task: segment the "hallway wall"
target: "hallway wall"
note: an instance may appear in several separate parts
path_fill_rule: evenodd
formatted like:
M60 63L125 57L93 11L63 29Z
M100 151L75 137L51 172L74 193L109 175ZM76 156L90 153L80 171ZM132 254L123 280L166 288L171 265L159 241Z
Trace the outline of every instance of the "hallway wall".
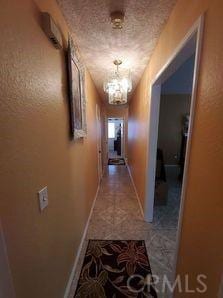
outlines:
M142 204L144 204L145 188L145 173L148 121L148 112L150 104L150 84L192 25L201 14L205 12L205 22L203 44L199 77L194 127L187 186L186 200L183 217L183 223L177 269L177 273L184 274L190 273L191 280L190 287L196 287L196 275L200 273L207 274L208 291L204 294L190 293L190 297L216 297L222 272L223 254L223 241L222 234L223 216L222 186L223 126L222 119L223 103L222 99L223 95L222 79L223 73L221 61L223 61L223 20L222 16L223 4L221 0L199 0L195 1L179 0L176 5L163 31L147 68L136 89L130 102L129 115L129 136L128 153L130 169ZM188 293L176 294L176 297L188 297Z
M63 32L65 50L68 33L68 29L55 0L25 0L21 1L11 0L1 2L0 17L1 38L0 49L0 74L1 78L0 91L1 96L0 109L1 142L0 151L0 173L1 189L0 212L16 294L17 298L60 298L64 296L65 289L96 191L98 182L96 139L96 103L100 104L100 98L88 71L86 75L87 121L88 134L86 138L77 141L69 140L69 120L67 90L67 82L64 51L55 49L42 30L40 23L40 11L46 11L50 13ZM41 214L39 210L37 192L44 186L48 186L49 205Z

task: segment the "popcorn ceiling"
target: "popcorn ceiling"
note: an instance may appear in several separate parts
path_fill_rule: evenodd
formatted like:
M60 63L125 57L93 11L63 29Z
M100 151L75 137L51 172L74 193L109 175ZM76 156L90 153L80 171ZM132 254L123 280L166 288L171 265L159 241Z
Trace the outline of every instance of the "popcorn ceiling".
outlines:
M117 0L57 0L60 6L74 37L84 62L92 77L102 98L107 99L106 95L103 90L103 82L109 70L114 69L113 60L120 59L124 62L121 67L131 69L134 89L146 66L156 45L159 36L177 0ZM110 13L115 10L120 10L125 12L125 18L124 25L122 30L113 30L110 21Z

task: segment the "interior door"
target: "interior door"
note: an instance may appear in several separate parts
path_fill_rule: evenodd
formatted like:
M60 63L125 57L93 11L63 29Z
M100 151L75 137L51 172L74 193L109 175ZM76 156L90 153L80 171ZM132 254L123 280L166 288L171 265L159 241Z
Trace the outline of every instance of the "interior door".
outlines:
M99 183L102 177L102 153L101 136L101 120L100 109L98 105L96 105L96 113L97 137L97 144L98 160L98 175Z

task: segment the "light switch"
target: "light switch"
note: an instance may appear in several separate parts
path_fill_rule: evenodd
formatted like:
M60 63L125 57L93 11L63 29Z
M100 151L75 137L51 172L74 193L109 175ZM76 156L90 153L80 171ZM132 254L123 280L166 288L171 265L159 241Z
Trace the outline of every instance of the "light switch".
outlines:
M45 209L48 205L48 192L47 187L45 187L38 192L39 202L40 211L44 211L42 210Z

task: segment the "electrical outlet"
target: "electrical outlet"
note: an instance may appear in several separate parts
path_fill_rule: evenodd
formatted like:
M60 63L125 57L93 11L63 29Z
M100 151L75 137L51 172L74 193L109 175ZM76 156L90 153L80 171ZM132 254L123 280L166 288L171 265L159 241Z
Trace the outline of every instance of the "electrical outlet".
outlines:
M47 187L45 187L38 192L39 203L40 211L42 212L48 205L48 192Z

